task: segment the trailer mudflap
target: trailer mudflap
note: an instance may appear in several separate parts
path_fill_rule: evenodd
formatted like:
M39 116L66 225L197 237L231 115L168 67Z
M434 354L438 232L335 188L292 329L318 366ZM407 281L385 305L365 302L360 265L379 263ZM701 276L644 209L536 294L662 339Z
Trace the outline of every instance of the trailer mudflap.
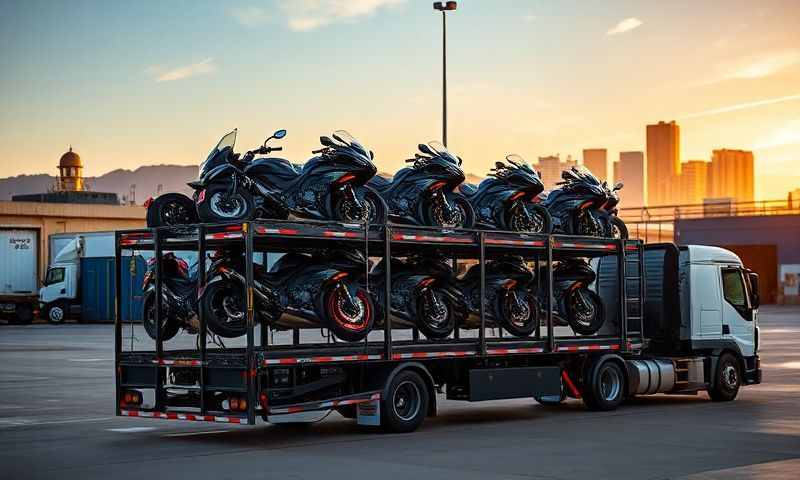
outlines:
M544 367L527 367L492 369L472 369L469 373L469 401L475 401L518 398L528 398L536 396L561 395L561 369L556 366L546 366Z

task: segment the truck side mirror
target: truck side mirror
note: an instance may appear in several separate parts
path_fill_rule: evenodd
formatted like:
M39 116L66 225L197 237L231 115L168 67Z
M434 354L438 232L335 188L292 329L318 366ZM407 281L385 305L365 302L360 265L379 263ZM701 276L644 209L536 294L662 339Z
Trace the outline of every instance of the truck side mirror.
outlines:
M751 304L754 309L758 308L760 304L759 287L759 275L756 273L751 271L747 273L750 285L750 296Z

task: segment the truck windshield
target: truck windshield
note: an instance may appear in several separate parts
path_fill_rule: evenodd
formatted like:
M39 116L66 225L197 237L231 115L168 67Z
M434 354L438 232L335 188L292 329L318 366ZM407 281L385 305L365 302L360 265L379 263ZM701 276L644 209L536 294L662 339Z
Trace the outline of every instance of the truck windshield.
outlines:
M47 285L63 282L64 281L65 269L62 267L58 267L56 268L50 268L47 272L44 284Z

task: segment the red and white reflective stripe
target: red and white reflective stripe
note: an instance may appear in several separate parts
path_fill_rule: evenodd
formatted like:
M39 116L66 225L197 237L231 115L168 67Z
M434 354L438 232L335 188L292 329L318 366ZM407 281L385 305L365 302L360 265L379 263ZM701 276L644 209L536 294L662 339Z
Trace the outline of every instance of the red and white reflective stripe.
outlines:
M260 234L287 235L296 235L300 232L296 229L274 228L256 227L256 232Z
M140 411L134 410L121 410L121 415L131 417L152 418L174 420L199 421L238 424L248 424L247 418L221 416L199 415L185 413Z
M294 406L282 408L269 408L269 414L285 414L296 413L305 411L332 408L339 406L358 404L381 399L381 393L374 393L367 398L340 400L334 400L311 405L299 406Z
M540 353L544 352L544 349L539 347L524 347L522 348L505 348L487 349L487 354L490 355L518 354L527 353Z
M629 251L635 251L639 249L638 245L628 245L624 248Z
M612 250L616 250L617 248L615 244L592 244L574 243L560 242L556 242L554 246L557 248L582 248L593 249Z
M546 242L538 240L522 240L500 239L492 239L490 238L485 240L485 244L511 245L537 246L544 246Z
M222 239L231 239L242 238L242 233L238 232L223 232L219 233L214 233L206 235L206 238L215 240Z
M382 360L382 355L376 354L370 355L363 354L359 355L331 356L308 357L304 358L292 358L266 359L263 361L263 365L276 365L295 364L318 363L347 362L351 361Z
M557 347L557 351L587 351L610 350L620 350L620 344L614 344L612 345L583 345L561 346Z
M392 238L394 240L420 241L441 242L464 243L473 243L473 239L468 238L441 236L415 235L394 234Z
M361 237L364 235L356 232L347 232L327 231L323 231L323 235L327 237L337 237L352 238Z
M198 360L180 359L171 360L161 359L155 359L151 362L160 365L164 365L187 366L201 366L202 362Z
M470 351L456 351L434 352L424 352L402 353L392 354L392 360L405 359L430 358L462 357L476 355L476 351L472 350Z

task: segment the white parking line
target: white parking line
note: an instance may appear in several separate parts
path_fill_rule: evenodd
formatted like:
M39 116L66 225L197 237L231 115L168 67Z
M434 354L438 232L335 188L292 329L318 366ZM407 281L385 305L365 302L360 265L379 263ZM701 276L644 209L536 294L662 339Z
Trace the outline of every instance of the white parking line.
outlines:
M182 437L186 436L205 435L212 434L225 433L233 430L213 430L211 431L188 432L182 433L174 433L162 435L162 437Z
M115 428L107 429L107 431L115 432L120 433L133 433L151 431L156 429L156 427L129 427L125 428Z

